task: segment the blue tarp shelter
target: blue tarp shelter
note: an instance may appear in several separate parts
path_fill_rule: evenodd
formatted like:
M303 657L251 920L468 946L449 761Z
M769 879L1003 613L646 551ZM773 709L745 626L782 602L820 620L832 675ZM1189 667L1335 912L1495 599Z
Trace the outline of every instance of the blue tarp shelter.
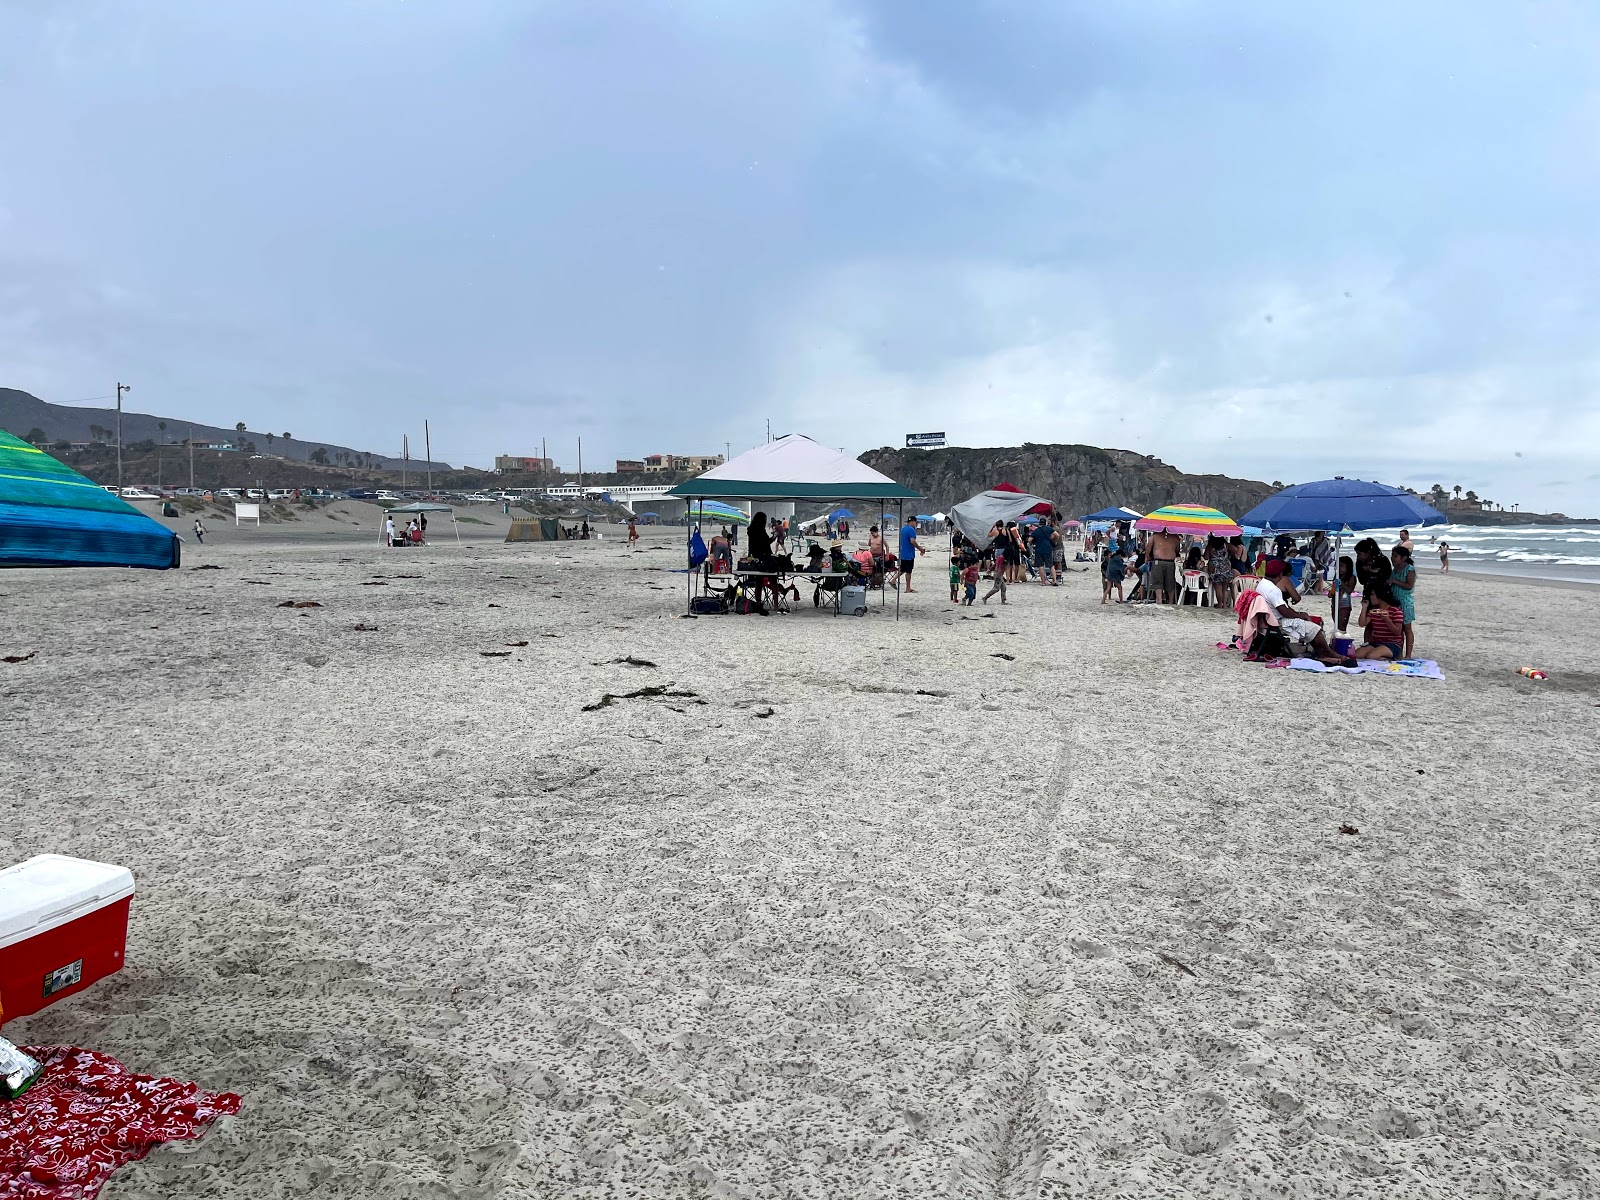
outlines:
M1139 520L1144 514L1125 507L1117 507L1113 506L1085 516L1081 519L1086 523L1098 521L1106 521L1110 522Z

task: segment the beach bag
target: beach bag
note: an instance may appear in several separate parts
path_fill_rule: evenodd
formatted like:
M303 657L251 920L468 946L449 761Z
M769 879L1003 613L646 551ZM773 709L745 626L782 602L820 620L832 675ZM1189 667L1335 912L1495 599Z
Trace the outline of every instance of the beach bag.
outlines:
M721 615L725 610L725 605L721 598L714 596L702 596L694 598L691 604L691 613L698 615Z
M708 558L708 550L699 530L695 529L692 533L689 546L689 566L691 570L697 569Z
M741 595L734 600L732 612L743 615L768 615L768 611L764 602L753 598L748 595Z

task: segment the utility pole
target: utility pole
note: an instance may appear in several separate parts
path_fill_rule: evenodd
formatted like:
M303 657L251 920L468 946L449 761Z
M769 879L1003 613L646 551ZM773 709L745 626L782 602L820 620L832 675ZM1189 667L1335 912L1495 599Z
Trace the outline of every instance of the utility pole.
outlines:
M541 438L541 462L540 477L548 485L548 471L549 467L548 458L548 448L547 439Z
M581 435L577 440L578 454L578 463L579 485L581 490L584 484L583 471L582 448Z
M122 444L121 422L122 414L122 397L124 392L131 389L131 385L123 385L119 381L116 385L116 403L117 407L116 428L117 463L117 485L120 493L123 483Z
M731 441L725 441L725 453L724 460L725 462L731 460Z
M425 460L426 482L427 491L432 493L431 478L431 439L428 422L425 418Z
M770 418L766 420L766 439L769 444L772 439Z
M189 486L191 490L194 488L194 434L193 427L191 426L188 440L189 458Z
M406 487L409 455L408 435L403 435L402 456L402 488Z

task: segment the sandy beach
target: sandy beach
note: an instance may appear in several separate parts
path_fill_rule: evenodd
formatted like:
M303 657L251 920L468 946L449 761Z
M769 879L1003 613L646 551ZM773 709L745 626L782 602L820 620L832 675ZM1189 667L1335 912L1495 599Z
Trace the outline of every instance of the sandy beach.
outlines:
M1213 648L1230 630L1220 613L1100 606L1098 577L1075 573L1061 589L1015 586L1007 606L950 607L942 557L927 559L900 619L797 616L685 620L677 532L585 543L502 545L498 512L418 550L386 552L356 516L214 533L174 571L10 571L0 574L4 653L36 656L1 668L4 859L54 851L128 865L138 880L126 969L80 995L5 1028L16 1042L78 1044L245 1098L203 1141L166 1146L112 1178L106 1200L165 1197L1574 1197L1600 1195L1600 979L1595 970L1600 618L1593 589L1536 588L1483 576L1422 577L1417 652L1442 663L1445 682L1270 671Z

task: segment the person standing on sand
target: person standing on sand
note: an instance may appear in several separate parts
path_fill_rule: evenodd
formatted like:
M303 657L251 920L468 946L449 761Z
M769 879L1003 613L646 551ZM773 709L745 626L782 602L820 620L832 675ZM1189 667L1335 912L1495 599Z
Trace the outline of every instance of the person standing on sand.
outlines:
M900 580L904 580L904 592L910 594L914 592L912 585L912 574L915 564L915 558L918 553L926 553L917 538L917 527L913 519L907 519L901 528L899 542L899 570L896 581L897 587Z
M1176 570L1177 556L1181 543L1179 536L1162 530L1152 532L1149 541L1151 565L1150 586L1150 598L1158 603L1169 604L1177 600Z
M203 544L206 530L201 520L197 517L194 523L194 533L198 543Z
M391 515L385 519L384 527L384 544L389 547L394 545L395 526Z
M1398 657L1409 659L1413 656L1415 611L1414 604L1414 589L1416 581L1416 571L1410 550L1402 543L1395 546L1391 554L1392 570L1390 585L1396 607L1401 610L1403 617L1403 654Z
M1408 529L1401 529L1399 535L1398 544L1406 549L1408 553L1414 555L1414 547L1411 536Z
M1001 597L1002 604L1007 603L1006 593L1007 569L1006 550L1010 542L1005 525L997 521L992 531L993 537L983 553L991 558L993 566L993 585L983 598L985 605L997 591Z
M1449 573L1449 555L1450 547L1448 541L1441 541L1438 546L1438 554L1440 561L1440 569L1441 573Z
M630 548L634 547L639 539L638 531L635 518L631 516L628 520L628 540Z
M1033 556L1040 586L1050 586L1053 573L1055 550L1052 527L1047 521L1041 520L1035 526L1031 534Z

